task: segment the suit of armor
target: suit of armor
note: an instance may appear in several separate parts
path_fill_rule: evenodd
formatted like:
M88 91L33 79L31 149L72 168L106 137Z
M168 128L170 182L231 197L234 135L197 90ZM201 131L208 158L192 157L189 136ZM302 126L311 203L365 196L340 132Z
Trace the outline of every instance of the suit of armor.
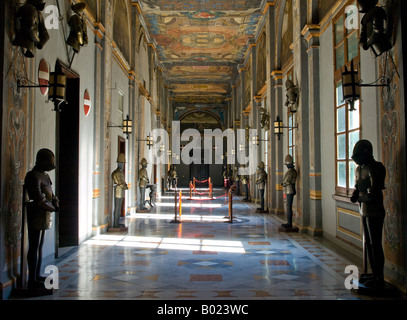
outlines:
M297 112L298 108L298 100L297 102L298 94L298 87L294 85L294 84L291 80L287 80L286 83L286 87L287 91L286 96L287 99L285 105L289 110L291 112Z
M172 167L170 171L169 172L169 179L170 187L175 188L177 185L177 180L178 178L175 165L172 165Z
M28 0L25 4L18 9L16 17L16 36L12 43L13 45L22 47L26 49L24 55L29 58L34 58L35 48L42 49L48 41L50 37L46 28L43 17L41 12L44 8L46 2L37 0Z
M295 186L297 178L297 172L294 167L293 159L291 155L287 155L285 161L286 167L287 165L288 170L285 175L283 180L282 185L286 198L286 207L287 223L281 226L287 228L292 228L292 219L293 215L292 206L294 198L296 194L296 188Z
M114 222L113 226L116 228L119 227L119 222L121 214L121 209L123 201L125 197L125 190L129 190L127 184L125 181L125 176L123 170L123 166L125 162L124 154L120 154L118 158L118 165L117 169L113 171L111 175L113 182L115 185L115 192L114 190L115 198L114 218Z
M247 201L249 201L249 183L248 176L246 175L242 175L241 177L240 175L242 184L244 186L245 194L245 198L242 200Z
M238 166L235 165L234 168L234 181L236 184L236 194L239 195L240 195L240 176L238 172Z
M139 178L139 182L140 194L141 198L140 199L140 209L142 210L146 209L145 206L145 191L146 187L149 182L148 174L146 169L147 165L147 161L144 157L141 162L141 164L142 168L139 171L139 175L138 173Z
M82 13L86 7L86 4L80 3L71 6L75 14L71 16L68 23L71 29L70 34L66 42L70 46L72 47L75 53L79 53L81 47L88 44L87 29L86 23L82 17Z
M267 179L267 174L264 169L265 167L265 165L263 161L258 165L258 169L256 172L256 185L257 185L260 192L261 204L261 206L260 211L264 211L264 197L265 187Z
M25 181L25 188L29 200L27 204L27 219L29 246L27 257L29 272L28 286L34 288L43 288L44 284L45 278L40 276L42 259L42 249L44 241L45 230L52 228L52 212L59 212L59 203L58 199L54 194L52 188L52 183L50 178L46 172L55 169L55 158L53 152L47 149L42 149L37 153L36 164L32 170L26 174Z
M260 124L262 129L269 130L270 121L268 112L267 111L265 108L260 108L261 115L261 119Z
M363 229L369 261L372 271L372 276L365 278L364 286L371 287L384 287L384 266L385 260L382 245L382 232L385 215L385 211L383 203L383 195L382 191L385 187L386 170L382 163L375 161L373 157L373 148L370 142L366 140L360 140L354 147L352 158L358 166L355 173L355 189L350 200L355 203L359 203L359 210L362 217Z
M359 4L361 8L360 13L366 13L362 19L361 26L360 43L364 50L372 49L376 56L382 55L382 53L391 49L392 45L389 39L388 33L385 27L385 23L387 19L386 11L382 8L376 6L378 1L374 0L358 0Z

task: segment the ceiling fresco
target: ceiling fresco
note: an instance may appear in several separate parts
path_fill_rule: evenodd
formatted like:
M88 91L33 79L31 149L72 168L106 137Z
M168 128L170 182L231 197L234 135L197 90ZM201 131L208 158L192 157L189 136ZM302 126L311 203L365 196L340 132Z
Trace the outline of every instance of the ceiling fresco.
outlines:
M232 81L236 79L238 72L237 66L243 63L247 50L248 40L256 35L262 16L262 6L263 0L174 0L139 0L138 2L149 34L155 44L158 57L164 68L167 79L175 89L173 93L173 102L186 103L189 94L191 98L190 103L205 103L205 96L207 104L219 103L225 100L230 93ZM192 85L202 84L198 95L191 91Z

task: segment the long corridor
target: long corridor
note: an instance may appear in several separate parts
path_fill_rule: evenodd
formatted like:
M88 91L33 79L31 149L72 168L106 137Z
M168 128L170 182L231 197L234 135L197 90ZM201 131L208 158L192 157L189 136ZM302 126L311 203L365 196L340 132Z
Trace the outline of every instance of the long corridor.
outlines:
M219 189L214 192L214 200L208 200L207 195L195 196L190 200L183 195L180 223L174 223L174 192L169 192L159 198L150 213L137 213L127 218L128 231L112 232L94 237L66 253L63 258L55 262L59 272L59 289L52 295L32 299L65 299L69 300L96 299L196 300L216 300L311 299L348 300L366 299L345 288L345 267L359 262L350 261L308 236L300 233L279 233L278 228L283 221L274 215L255 213L256 207L251 203L244 203L237 195L233 199L233 222L230 224L228 197L224 190Z

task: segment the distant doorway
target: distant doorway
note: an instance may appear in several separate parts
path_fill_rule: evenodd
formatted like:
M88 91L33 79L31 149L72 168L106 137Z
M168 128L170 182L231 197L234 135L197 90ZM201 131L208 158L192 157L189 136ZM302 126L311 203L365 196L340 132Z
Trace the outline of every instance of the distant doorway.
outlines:
M196 164L192 163L190 166L190 181L194 180L192 179L194 178L200 181L203 181L208 179L209 177L209 164Z

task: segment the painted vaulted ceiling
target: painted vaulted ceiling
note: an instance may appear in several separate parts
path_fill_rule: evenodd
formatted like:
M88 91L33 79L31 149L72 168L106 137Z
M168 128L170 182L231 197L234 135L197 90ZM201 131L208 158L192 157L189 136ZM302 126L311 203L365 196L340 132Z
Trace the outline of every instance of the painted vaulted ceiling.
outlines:
M248 49L248 39L254 37L261 21L263 0L138 0L146 27L150 36L155 43L158 57L165 70L166 76L172 92L174 102L181 105L195 104L220 105L230 96L231 86L238 74L238 65L243 63Z

